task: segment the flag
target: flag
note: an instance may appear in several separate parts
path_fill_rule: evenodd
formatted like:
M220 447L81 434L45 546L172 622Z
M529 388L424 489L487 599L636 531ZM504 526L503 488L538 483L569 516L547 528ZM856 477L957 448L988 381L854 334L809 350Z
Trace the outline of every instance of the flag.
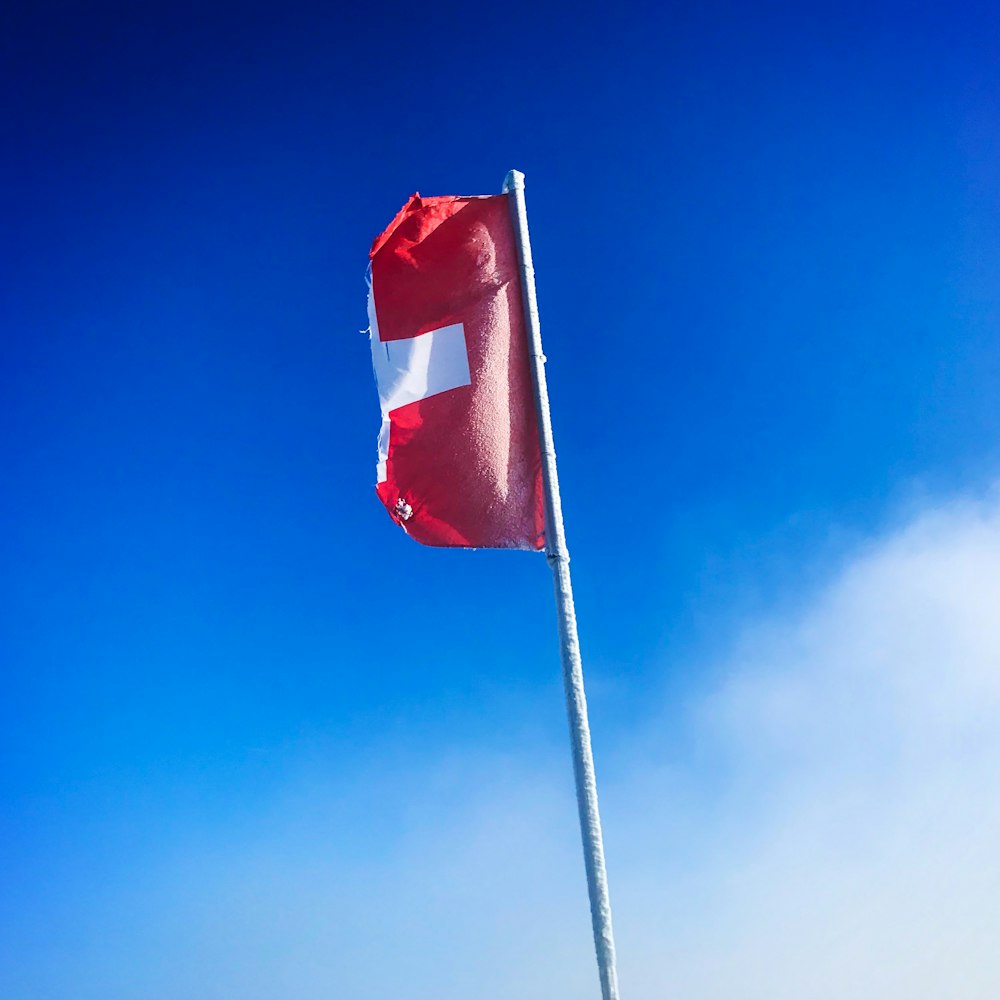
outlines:
M540 549L544 547L544 515L539 442L523 309L518 253L506 194L481 197L412 197L372 246L370 257L369 320L372 355L382 414L376 490L391 517L414 539L429 546Z

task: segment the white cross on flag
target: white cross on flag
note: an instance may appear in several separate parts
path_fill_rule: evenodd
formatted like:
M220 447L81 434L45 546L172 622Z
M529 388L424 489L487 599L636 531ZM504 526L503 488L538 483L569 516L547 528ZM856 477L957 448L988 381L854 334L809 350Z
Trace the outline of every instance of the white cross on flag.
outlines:
M539 443L524 323L519 263L507 196L421 198L415 194L372 246L369 303L371 348L382 413L376 492L392 517L415 541L434 546L543 549L544 521Z

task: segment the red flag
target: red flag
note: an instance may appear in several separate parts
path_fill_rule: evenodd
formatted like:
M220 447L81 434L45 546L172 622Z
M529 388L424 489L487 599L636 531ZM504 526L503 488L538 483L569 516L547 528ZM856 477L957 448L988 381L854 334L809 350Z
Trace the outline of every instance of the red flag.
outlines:
M518 256L507 196L421 198L415 194L372 246L369 309L372 355L382 408L377 491L389 514L415 541L434 546L542 549L545 540L539 443L525 330Z

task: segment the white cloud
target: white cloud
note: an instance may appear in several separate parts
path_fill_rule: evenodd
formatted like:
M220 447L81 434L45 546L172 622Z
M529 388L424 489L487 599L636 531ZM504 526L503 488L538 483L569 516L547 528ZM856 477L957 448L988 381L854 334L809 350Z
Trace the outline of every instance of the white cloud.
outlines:
M928 512L861 552L797 611L745 626L728 663L690 667L713 681L691 704L654 710L645 730L609 749L603 794L625 1000L943 1000L988 1000L1000 995L1000 631L1000 503L953 503ZM304 780L248 830L216 829L122 887L104 889L88 934L63 953L57 977L73 977L75 1000L318 998L436 1000L560 1000L597 994L567 759L550 753L501 759L472 755L421 766L411 784L370 773L366 788ZM391 814L395 833L367 852L358 834ZM47 989L37 970L25 998L61 995L54 978ZM377 803L394 796L400 807L387 811Z
M985 998L1000 995L1000 952L994 941L1000 922L1000 666L1000 506L957 503L926 514L854 559L826 589L792 619L748 629L719 689L699 706L693 731L716 765L718 781L709 791L692 788L684 759L669 761L679 788L658 812L665 847L682 861L659 865L658 876L646 882L631 864L621 872L626 883L619 930L626 957L630 935L635 942L633 973L637 997L817 998ZM633 799L656 796L656 784L641 776L629 793ZM671 833L670 812L685 818L683 834ZM671 877L683 867L681 895L671 894ZM657 950L667 940L675 943L669 956ZM649 839L641 843L654 866Z

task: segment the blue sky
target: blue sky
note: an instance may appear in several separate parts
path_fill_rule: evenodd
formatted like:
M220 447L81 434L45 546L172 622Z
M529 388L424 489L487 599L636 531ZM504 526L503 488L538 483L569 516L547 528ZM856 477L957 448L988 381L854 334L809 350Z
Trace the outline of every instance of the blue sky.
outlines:
M826 603L881 566L905 594L907 544L970 600L968 614L942 615L941 649L976 648L961 662L989 664L998 637L977 596L990 591L1000 430L1000 145L998 19L990 4L747 4L379 7L14 3L4 20L0 455L0 840L0 993L11 999L373 995L460 996L499 982L508 949L532 956L524 997L594 989L548 575L540 557L421 550L389 522L372 489L379 415L364 327L366 249L409 194L496 192L510 167L525 171L556 436L604 802L625 994L661 998L686 981L713 996L690 956L718 937L733 896L756 913L743 867L728 898L701 844L729 837L773 845L753 784L813 816L775 777L802 746L753 771L738 765L764 718L752 698L724 734L703 719L753 675L759 632L787 639L769 659L824 691L827 661L787 638L804 628L835 637L864 631L872 602L845 598L831 626ZM643 882L699 913L682 956L672 916L658 924ZM864 774L904 751L872 737ZM349 953L370 976L335 995ZM428 956L456 969L456 948L470 968L442 985ZM909 770L870 793L918 788ZM531 918L496 901L521 892ZM818 865L817 834L795 848ZM980 875L997 857L968 848ZM412 873L426 863L441 869L426 885ZM973 726L963 709L950 720L956 733ZM872 733L900 708L890 698ZM522 877L489 874L509 861ZM815 750L815 777L833 760Z

